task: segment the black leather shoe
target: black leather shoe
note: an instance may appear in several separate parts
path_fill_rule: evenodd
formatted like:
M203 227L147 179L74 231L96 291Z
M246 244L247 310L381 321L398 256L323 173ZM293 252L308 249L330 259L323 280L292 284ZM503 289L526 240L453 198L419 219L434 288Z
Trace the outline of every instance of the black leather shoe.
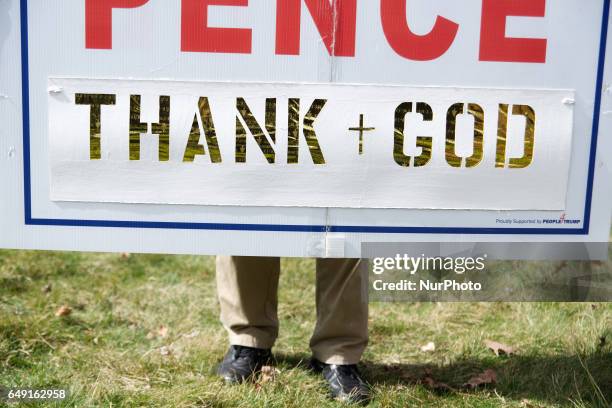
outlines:
M361 377L356 365L339 365L323 363L313 358L311 361L311 368L316 372L322 373L329 386L333 398L344 402L365 405L369 404L370 398L370 392L369 387Z
M260 372L263 366L269 364L272 360L271 349L261 349L243 346L233 345L232 344L218 368L217 372L227 383L239 383L251 378Z

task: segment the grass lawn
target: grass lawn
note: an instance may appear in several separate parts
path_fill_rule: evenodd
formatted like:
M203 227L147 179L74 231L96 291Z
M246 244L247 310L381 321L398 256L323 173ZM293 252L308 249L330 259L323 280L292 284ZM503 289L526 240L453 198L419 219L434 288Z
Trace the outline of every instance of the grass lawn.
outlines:
M232 387L224 385L212 371L227 349L226 336L219 323L214 281L214 261L212 257L0 251L0 385L7 387L65 387L72 395L62 403L37 404L32 406L109 407L243 407L260 406L331 407L340 405L328 399L324 382L306 370L309 336L314 324L314 260L284 259L280 291L281 334L276 349L279 373L272 380ZM375 391L372 406L493 407L608 407L612 402L612 305L601 303L372 303L370 315L370 343L361 368ZM497 374L497 384L469 391L461 386L471 378L489 368ZM498 357L484 345L486 338L517 347L516 355ZM56 311L65 304L73 310L68 316L58 317ZM435 342L435 351L420 351L427 342Z

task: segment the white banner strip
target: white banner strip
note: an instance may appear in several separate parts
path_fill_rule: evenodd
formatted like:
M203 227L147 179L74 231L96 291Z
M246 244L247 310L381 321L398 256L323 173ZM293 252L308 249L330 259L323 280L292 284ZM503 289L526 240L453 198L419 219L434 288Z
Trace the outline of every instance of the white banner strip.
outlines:
M561 90L480 89L322 84L187 82L148 80L69 79L51 78L49 82L49 125L51 165L51 200L64 201L256 206L447 209L530 210L563 210L565 206L573 122L573 91Z

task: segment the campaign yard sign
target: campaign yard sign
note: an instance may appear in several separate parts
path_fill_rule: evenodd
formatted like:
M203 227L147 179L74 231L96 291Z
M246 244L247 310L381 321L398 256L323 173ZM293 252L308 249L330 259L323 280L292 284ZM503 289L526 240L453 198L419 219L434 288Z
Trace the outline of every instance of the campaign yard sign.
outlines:
M1 159L0 246L18 248L251 255L359 257L362 242L393 241L608 241L610 214L610 69L606 59L610 0L439 0L275 0L5 0L0 6L0 71Z

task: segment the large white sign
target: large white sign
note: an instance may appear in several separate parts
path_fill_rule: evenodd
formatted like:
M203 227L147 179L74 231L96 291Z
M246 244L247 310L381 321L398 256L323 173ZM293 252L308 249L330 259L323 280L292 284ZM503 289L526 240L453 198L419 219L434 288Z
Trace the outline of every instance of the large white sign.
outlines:
M0 4L0 241L2 247L146 252L308 256L359 256L361 242L377 241L608 240L611 184L609 158L612 128L608 34L610 0L438 0L232 0L4 0Z

